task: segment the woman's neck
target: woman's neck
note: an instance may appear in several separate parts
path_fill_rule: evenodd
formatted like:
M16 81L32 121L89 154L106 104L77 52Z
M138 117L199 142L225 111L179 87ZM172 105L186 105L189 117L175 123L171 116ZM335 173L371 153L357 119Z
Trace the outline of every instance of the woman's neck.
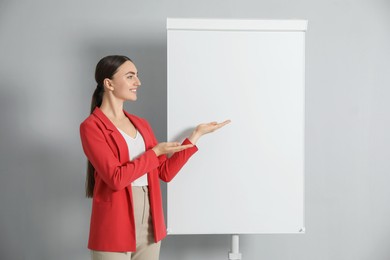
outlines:
M116 99L116 98L112 96L108 96L104 95L103 98L100 108L105 115L110 119L116 121L117 121L127 117L126 116L123 111L123 105L124 101Z

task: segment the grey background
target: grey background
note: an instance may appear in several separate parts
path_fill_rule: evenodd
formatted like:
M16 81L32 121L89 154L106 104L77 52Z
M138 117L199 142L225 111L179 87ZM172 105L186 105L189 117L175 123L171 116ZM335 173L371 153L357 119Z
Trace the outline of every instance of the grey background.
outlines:
M126 104L126 110L149 119L160 141L166 138L166 17L216 18L287 19L297 18L310 20L307 36L306 127L306 235L249 235L240 237L243 259L298 259L302 260L325 259L390 259L390 188L389 137L390 123L389 110L390 78L390 2L386 0L311 0L289 1L285 0L197 1L168 0L164 1L101 1L1 0L0 5L0 152L0 259L89 259L89 253L86 247L89 226L90 200L83 197L86 161L80 145L78 128L80 123L89 113L90 99L95 86L93 78L94 68L100 58L109 54L126 54L136 62L142 82L137 103ZM225 235L205 236L170 236L163 242L160 259L226 259L231 237ZM202 102L188 98L194 107ZM188 77L202 77L194 73Z

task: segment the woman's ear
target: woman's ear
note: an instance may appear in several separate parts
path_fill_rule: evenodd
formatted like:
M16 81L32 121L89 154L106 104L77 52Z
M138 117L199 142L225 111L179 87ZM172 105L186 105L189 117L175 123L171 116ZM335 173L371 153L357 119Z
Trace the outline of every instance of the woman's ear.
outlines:
M103 82L105 88L107 88L107 90L112 91L114 90L113 84L111 80L109 78L105 78Z

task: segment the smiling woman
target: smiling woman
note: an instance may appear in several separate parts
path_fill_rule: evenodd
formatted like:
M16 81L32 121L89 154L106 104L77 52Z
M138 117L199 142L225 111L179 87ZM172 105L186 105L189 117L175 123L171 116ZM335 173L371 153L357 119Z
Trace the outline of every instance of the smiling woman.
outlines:
M109 90L111 90L112 95L124 101L127 100L135 101L137 98L136 93L137 89L141 84L140 79L139 81L137 70L133 62L127 60L118 68L117 72L113 75L112 79L108 78L104 79L103 83L106 85Z
M175 142L168 142L158 143L149 123L144 119L128 113L123 108L124 101L137 101L137 90L141 85L137 69L132 60L125 56L114 55L105 57L99 61L96 67L95 76L97 86L94 92L91 105L91 114L80 125L80 134L82 146L88 161L86 188L86 197L93 197L88 248L91 249L92 259L109 260L114 259L155 260L159 258L160 242L166 235L166 230L163 211L159 179L167 182L171 181L188 160L199 149L195 146L199 138L205 134L215 131L230 122L201 124L194 129L191 135L181 143ZM166 154L173 154L169 159Z

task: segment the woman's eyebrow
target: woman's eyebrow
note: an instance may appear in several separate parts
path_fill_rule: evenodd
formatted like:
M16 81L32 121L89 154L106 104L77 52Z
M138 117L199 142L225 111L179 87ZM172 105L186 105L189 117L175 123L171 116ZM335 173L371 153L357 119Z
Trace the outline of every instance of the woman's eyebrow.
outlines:
M135 75L136 73L132 71L127 72L125 75L130 74ZM138 73L137 74L138 76Z

